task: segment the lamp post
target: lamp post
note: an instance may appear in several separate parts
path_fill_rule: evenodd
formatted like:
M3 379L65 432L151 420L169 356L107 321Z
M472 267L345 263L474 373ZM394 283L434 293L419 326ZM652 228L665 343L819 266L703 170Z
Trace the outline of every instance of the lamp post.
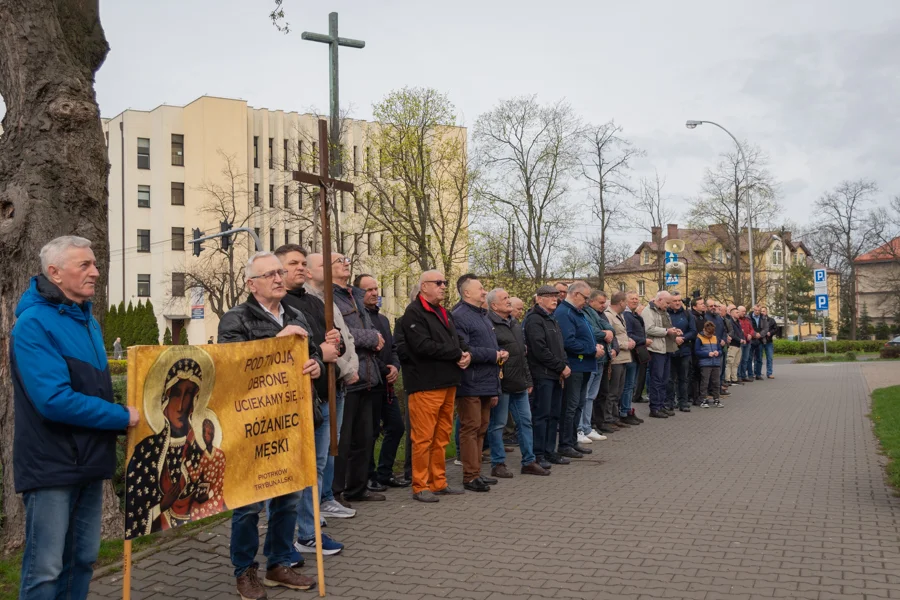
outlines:
M783 239L783 238L773 234L772 238L780 242L783 246L782 253L782 281L784 289L783 307L784 311L784 337L787 338L788 316L788 284L786 270L786 255L785 250L787 246ZM783 226L782 228L782 236L785 234Z
M685 124L688 129L695 129L698 125L705 124L710 124L719 128L729 135L735 143L741 156L745 171L745 178L747 182L745 189L747 204L748 228L748 242L750 273L751 297L751 306L756 304L754 272L753 255L752 226L751 198L749 187L749 168L746 156L740 143L734 135L724 127L717 123L706 120L687 120ZM738 254L740 256L739 248L737 248Z

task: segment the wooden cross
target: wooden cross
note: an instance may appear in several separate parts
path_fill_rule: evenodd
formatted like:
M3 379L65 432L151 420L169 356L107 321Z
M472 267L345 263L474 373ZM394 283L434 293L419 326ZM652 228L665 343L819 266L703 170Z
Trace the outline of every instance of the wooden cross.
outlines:
M293 171L293 181L318 186L320 207L322 238L322 246L324 281L324 296L326 332L334 328L332 267L330 225L328 209L328 190L332 189L353 193L354 184L329 177L329 153L323 150L328 147L328 127L326 119L319 119L318 124L319 146L319 174L300 171ZM338 456L336 387L334 363L326 363L326 375L328 379L328 391L331 449L331 456Z

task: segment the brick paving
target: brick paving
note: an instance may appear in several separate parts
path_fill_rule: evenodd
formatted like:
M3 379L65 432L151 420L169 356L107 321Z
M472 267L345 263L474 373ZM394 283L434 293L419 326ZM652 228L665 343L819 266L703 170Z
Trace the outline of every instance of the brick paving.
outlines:
M877 444L868 421L868 379L900 383L900 367L883 362L867 369L889 369L880 375L855 364L777 365L777 379L739 387L722 409L698 409L665 421L653 420L592 445L596 453L569 466L555 466L551 478L517 476L500 482L489 494L468 493L430 506L411 502L408 490L391 490L386 503L360 505L357 519L330 522L326 530L348 546L342 555L325 559L328 598L342 599L416 600L429 598L520 599L790 598L853 599L900 598L900 501L885 484ZM161 600L236 597L228 553L228 523L136 563L132 598L139 600ZM92 586L92 599L121 597L121 573L97 579ZM269 598L311 598L311 592L271 591ZM450 481L460 483L460 469L449 464ZM314 576L314 557L302 571Z

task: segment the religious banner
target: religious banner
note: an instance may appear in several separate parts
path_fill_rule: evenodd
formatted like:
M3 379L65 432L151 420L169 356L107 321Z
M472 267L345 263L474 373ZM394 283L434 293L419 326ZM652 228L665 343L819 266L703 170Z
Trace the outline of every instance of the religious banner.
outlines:
M196 346L137 346L128 350L128 403L141 413L141 423L128 434L125 487L126 540L172 528L228 510L313 486L317 481L310 379L301 370L308 357L306 342L292 336L242 343Z

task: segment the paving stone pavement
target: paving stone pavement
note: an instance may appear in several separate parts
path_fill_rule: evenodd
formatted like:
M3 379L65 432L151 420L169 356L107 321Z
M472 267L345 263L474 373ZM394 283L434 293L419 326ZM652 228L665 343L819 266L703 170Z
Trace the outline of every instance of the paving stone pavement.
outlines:
M860 364L777 365L776 379L739 386L722 409L697 409L664 421L652 420L592 445L594 454L569 466L555 466L551 477L520 476L502 481L488 494L469 493L430 505L411 502L408 490L390 490L388 502L362 505L355 520L331 520L326 531L348 546L342 555L324 559L329 599L419 600L428 598L515 599L551 598L639 600L660 598L729 599L759 598L864 599L900 598L900 501L884 483L881 458L868 419L868 386ZM139 600L236 598L228 552L228 523L136 563L132 598ZM121 573L94 581L91 599L121 597ZM312 592L270 591L269 598L312 598ZM900 381L897 364L881 363L892 372L879 380ZM461 473L450 462L450 481L459 484ZM302 571L314 576L314 557ZM639 415L646 416L647 404L640 404Z

